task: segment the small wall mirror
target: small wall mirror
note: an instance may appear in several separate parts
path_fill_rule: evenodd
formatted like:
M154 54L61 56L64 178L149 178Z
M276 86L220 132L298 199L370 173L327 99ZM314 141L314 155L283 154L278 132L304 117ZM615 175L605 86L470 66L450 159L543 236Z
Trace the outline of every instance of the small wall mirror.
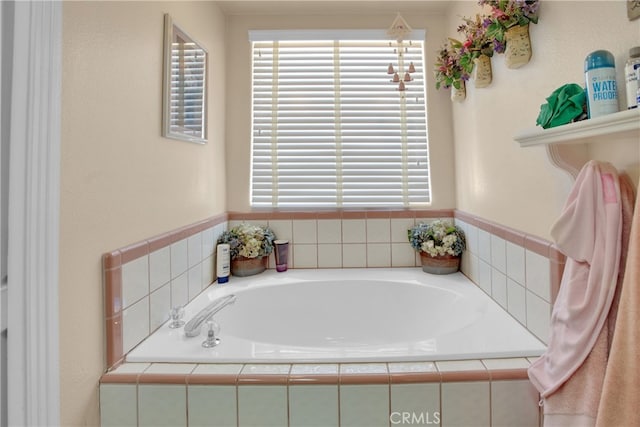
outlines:
M204 47L188 35L174 23L169 14L164 15L164 76L162 136L182 140L199 143L207 143L207 83L208 53Z

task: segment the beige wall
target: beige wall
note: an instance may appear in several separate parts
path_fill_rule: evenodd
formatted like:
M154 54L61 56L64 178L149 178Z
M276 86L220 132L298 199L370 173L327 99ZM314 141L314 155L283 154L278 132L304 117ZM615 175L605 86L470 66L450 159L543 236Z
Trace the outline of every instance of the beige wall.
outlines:
M251 46L248 40L248 29L385 29L389 27L395 14L387 12L377 12L374 7L368 5L366 11L371 14L325 15L306 16L302 15L290 16L267 15L257 16L229 16L228 21L228 47L227 70L229 93L227 101L227 163L234 166L227 169L227 180L228 184L227 199L229 211L250 212L249 198L251 123ZM451 128L451 111L448 100L448 93L435 92L433 75L428 67L427 74L427 90L429 141L431 158L432 200L432 208L450 208L455 207L453 150ZM427 30L425 52L429 55L436 50L445 34L445 17L436 15L422 16L411 13L403 13L404 17L412 28L423 28ZM381 69L381 76L387 71Z
M476 89L471 82L467 88L467 100L453 105L455 144L456 186L457 208L519 230L546 238L550 227L560 213L572 184L567 174L549 164L544 147L520 148L513 138L517 131L534 126L540 107L552 91L564 84L573 82L584 86L583 65L586 54L598 49L608 49L616 58L617 80L619 84L620 105L625 109L623 68L630 48L640 44L640 20L627 21L625 1L591 1L583 2L545 0L541 2L539 24L531 26L533 57L528 64L517 70L506 69L503 54L493 57L493 82L488 88ZM611 162L630 176L637 184L640 165L639 145L636 139L610 145L589 147L592 158ZM462 16L472 16L481 10L475 1L456 2L449 14L448 33L453 36Z
M69 2L63 4L63 75L60 254L60 350L61 372L61 421L63 425L96 425L98 421L98 380L104 368L104 337L101 256L104 252L225 212L224 138L225 116L224 18L218 8L210 2ZM207 48L210 54L209 143L202 145L162 138L160 134L161 125L163 13L170 13L176 23Z

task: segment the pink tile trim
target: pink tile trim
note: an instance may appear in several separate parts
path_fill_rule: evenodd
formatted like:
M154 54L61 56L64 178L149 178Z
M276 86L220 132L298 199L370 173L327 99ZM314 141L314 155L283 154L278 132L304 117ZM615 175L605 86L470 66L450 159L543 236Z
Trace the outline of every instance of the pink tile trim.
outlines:
M104 274L105 304L105 317L108 318L112 317L120 312L122 308L122 271L121 267L105 270Z
M565 263L560 263L552 261L550 263L550 292L551 304L554 304L559 291L564 270Z
M329 385L403 384L410 383L435 383L481 381L523 380L528 378L526 368L512 369L473 370L468 371L418 372L377 373L319 374L253 374L249 373L241 374L172 374L150 373L104 373L100 379L100 383L157 384L217 385Z
M107 367L110 368L120 362L124 356L123 347L122 315L120 312L118 314L110 318L105 319L106 335L106 348L107 346L106 357Z
M121 256L120 251L116 250L109 253L105 253L103 256L103 269L109 269L119 267L122 265Z
M393 384L418 383L438 383L442 381L442 377L440 372L404 372L400 373L390 373L390 382Z
M135 243L120 249L122 265L123 264L144 256L149 253L149 247L147 241L143 241L141 242Z
M551 242L541 238L535 236L527 235L525 238L525 248L542 256L549 258Z

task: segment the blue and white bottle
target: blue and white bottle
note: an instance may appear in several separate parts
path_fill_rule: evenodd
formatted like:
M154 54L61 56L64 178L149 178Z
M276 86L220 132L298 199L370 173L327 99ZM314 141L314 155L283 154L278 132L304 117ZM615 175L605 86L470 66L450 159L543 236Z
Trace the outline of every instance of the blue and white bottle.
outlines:
M584 66L587 101L588 117L592 118L616 112L618 111L618 101L615 66L615 59L611 52L604 50L599 50L591 53L586 57Z

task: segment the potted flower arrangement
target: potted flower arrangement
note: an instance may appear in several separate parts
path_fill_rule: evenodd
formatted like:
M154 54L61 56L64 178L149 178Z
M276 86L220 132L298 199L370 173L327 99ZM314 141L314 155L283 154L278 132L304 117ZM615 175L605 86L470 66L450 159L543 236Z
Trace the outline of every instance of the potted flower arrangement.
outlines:
M242 223L224 232L217 240L218 244L225 243L229 244L230 248L231 268L231 273L236 276L247 276L260 273L267 268L268 257L273 250L273 243L276 238L275 234L269 227L265 226L254 225L246 223Z
M460 257L466 246L466 241L464 233L460 227L455 225L450 220L437 220L429 223L421 223L411 227L408 231L408 239L412 247L420 253L423 271L434 274L448 274L458 271L460 262Z
M491 58L493 55L495 46L494 40L487 31L489 26L492 22L491 18L477 14L474 19L463 17L464 23L457 28L457 31L464 36L464 41L461 45L460 52L460 64L467 73L473 72L473 77L476 87L480 88L488 86L492 80ZM501 45L497 45L499 50Z
M490 7L492 16L491 22L487 27L487 34L498 43L505 46L505 61L508 68L518 68L528 63L531 57L531 44L529 36L529 23L538 23L538 16L539 0L479 0L478 5Z
M449 43L444 45L439 51L435 63L435 67L434 71L436 83L436 89L445 88L445 89L452 88L451 99L455 101L459 101L464 100L466 96L465 85L465 81L469 79L469 74L462 66L460 62L461 58L460 51L461 43L453 39L449 39Z

